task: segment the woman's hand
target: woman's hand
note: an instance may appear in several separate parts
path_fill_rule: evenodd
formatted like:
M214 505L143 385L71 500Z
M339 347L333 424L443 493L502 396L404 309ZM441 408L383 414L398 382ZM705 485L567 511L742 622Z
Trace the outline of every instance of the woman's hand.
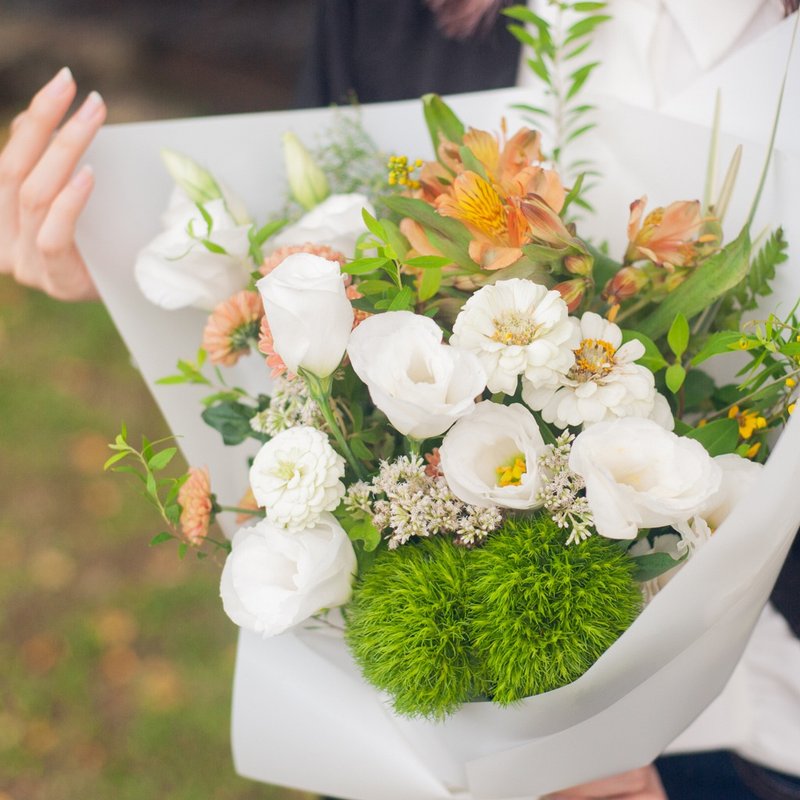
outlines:
M87 201L94 183L92 170L86 165L73 175L79 161L106 117L106 107L99 94L93 91L70 119L56 132L76 95L76 85L69 68L64 68L34 96L28 108L12 121L9 140L0 154L0 272L11 275L21 284L39 289L59 300L82 300L96 298L97 292L74 241L76 222Z
M542 800L585 800L589 798L597 800L668 800L657 771L655 767L651 765L600 780L580 785L548 795Z

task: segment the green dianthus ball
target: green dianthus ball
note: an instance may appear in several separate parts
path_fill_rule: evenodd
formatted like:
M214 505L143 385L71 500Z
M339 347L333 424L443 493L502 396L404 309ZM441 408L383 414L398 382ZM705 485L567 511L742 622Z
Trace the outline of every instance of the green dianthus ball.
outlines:
M470 552L471 599L476 604L470 613L471 642L489 687L488 692L495 702L506 704L568 684L580 677L631 624L642 608L642 595L633 577L633 563L615 542L596 535L577 545L565 546L565 534L549 517L542 515L532 518L508 519L500 530L491 535L483 548Z
M446 537L433 537L404 545L393 551L383 550L357 582L347 612L346 640L367 681L392 695L395 710L400 714L441 719L478 694L478 675L469 644L469 595L467 561L473 553L455 545Z

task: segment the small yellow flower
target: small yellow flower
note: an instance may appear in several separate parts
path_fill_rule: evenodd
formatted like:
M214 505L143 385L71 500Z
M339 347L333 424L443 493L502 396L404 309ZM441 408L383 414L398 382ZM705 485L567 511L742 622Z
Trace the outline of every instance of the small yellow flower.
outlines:
M792 378L786 378L785 383L785 385L789 388L794 388L796 385L796 380Z
M757 454L761 447L761 442L756 442L748 449L746 453L746 457L750 459L754 458L756 454Z
M790 415L794 413L796 407L796 403L792 402L788 407L787 410Z
M741 411L737 405L733 405L728 413L728 418L732 419L736 419L738 426L740 439L749 440L757 430L761 430L767 426L767 422L765 418L753 410L747 410Z

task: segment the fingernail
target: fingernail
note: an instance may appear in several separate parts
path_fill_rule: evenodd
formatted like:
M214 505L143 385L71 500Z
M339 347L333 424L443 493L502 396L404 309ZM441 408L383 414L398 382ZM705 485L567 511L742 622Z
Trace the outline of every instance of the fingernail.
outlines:
M71 70L67 67L63 67L51 80L45 87L45 92L51 96L56 96L60 95L68 89L73 84L74 80Z
M83 104L77 113L77 119L84 121L91 120L103 105L103 100L100 94L93 90L87 97Z
M94 171L91 165L86 164L81 167L79 171L75 174L71 180L71 184L75 189L82 190L88 187L93 181Z

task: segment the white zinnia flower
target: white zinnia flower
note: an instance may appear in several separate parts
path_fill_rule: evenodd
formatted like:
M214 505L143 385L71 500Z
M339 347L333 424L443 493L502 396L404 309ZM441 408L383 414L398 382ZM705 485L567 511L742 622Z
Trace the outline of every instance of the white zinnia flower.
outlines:
M561 428L593 423L618 417L655 417L663 427L670 427L671 415L663 413L664 405L659 401L652 373L646 367L633 363L645 353L644 345L636 339L623 344L621 328L593 312L586 312L579 321L571 320L576 330L575 362L567 373L560 377L560 385L555 387L539 387L528 381L523 381L523 399L533 410L541 410L543 419Z
M279 634L324 609L343 605L350 598L353 576L356 570L356 557L348 536L333 516L325 513L312 525L294 534L265 520L238 530L232 541L232 548L222 572L220 591L226 613L238 625L267 637Z
M298 426L282 432L263 445L255 458L250 471L250 484L256 500L266 511L266 517L272 524L294 531L312 527L324 512L335 510L344 494L345 488L341 480L345 471L344 459L334 451L324 433L314 428Z
M722 469L698 441L678 436L649 419L625 417L590 426L577 436L572 445L569 461L569 468L584 479L587 498L598 534L615 539L633 539L639 529L664 526L679 526L694 517L720 487Z
M530 411L521 404L506 406L488 400L477 404L473 412L457 422L446 435L440 448L441 468L450 489L462 501L481 507L498 506L517 509L530 509L542 504L538 496L542 481L539 471L539 457L546 449L536 421Z
M455 322L450 344L475 353L479 357L488 376L487 385L490 391L513 395L516 391L518 375L522 375L536 388L556 385L559 377L568 371L574 362L573 350L577 345L576 335L570 323L566 304L559 294L529 280L509 279L485 286L470 297L464 305Z

